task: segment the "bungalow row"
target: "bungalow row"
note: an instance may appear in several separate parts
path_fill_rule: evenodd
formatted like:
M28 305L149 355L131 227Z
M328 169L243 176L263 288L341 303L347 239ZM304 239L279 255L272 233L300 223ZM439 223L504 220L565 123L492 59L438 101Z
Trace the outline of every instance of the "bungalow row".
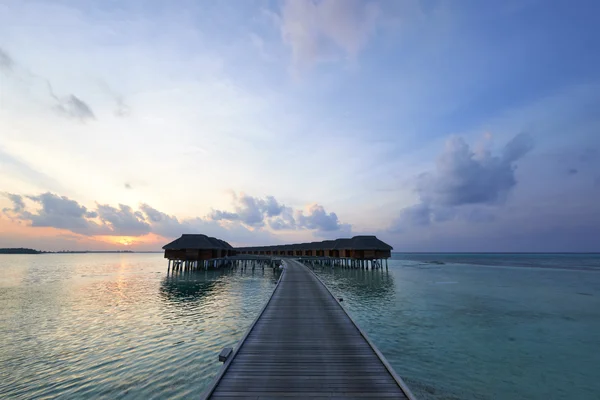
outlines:
M342 258L365 259L383 259L391 257L391 251L393 247L380 240L375 236L355 236L351 238L345 238L315 242L295 244L257 247L242 247L236 248L237 254L271 255L291 257L323 257Z
M184 234L178 239L164 246L165 253L164 257L173 260L191 261L196 260L206 260L247 254L252 255L295 257L320 257L366 259L386 259L391 257L392 246L385 243L374 236L355 236L351 238L345 238L316 242L282 245L254 247L243 247L233 248L228 242L201 234Z

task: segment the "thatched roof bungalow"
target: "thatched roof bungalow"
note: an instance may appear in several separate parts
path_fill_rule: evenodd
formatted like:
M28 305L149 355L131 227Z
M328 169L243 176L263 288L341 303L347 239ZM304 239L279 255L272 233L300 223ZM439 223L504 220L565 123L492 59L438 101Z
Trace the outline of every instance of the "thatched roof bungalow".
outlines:
M205 260L233 255L235 252L234 248L228 243L222 240L211 237L201 234L183 234L181 237L162 247L165 250L164 257L171 260L192 261L201 260Z
M375 236L368 236L356 236L351 239L352 258L365 259L382 259L391 257L391 251L393 247L380 240Z

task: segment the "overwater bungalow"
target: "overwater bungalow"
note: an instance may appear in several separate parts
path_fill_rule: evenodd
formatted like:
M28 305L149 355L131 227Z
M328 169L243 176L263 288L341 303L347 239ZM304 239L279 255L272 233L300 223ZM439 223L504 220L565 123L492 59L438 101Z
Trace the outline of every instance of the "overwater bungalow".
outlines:
M181 237L162 247L165 250L164 257L170 260L189 261L207 260L226 257L235 254L234 248L228 243L219 239L201 234L183 234Z
M380 240L375 236L368 236L356 236L351 239L351 258L360 259L386 259L391 257L391 251L394 248Z

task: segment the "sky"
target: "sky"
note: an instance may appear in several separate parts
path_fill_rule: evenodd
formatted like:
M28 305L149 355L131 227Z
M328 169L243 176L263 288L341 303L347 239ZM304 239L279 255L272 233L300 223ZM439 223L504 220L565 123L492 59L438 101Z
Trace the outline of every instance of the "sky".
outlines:
M366 234L376 235L399 251L480 252L600 252L600 28L597 23L598 1L527 0L492 2L469 0L408 0L404 1L310 0L187 1L0 0L0 247L28 247L45 250L156 250L183 233L204 233L240 246L305 242Z

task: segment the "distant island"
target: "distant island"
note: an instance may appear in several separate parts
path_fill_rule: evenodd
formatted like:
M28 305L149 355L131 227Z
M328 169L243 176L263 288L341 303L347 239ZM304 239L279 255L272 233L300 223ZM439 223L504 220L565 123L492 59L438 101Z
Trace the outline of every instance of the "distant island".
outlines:
M44 252L38 250L26 248L0 248L0 254L40 254Z
M159 251L140 251L136 252L131 250L118 250L110 251L112 250L102 251L86 250L78 251L72 250L54 251L42 251L33 249L25 248L0 248L0 254L74 254L97 253L162 253Z

